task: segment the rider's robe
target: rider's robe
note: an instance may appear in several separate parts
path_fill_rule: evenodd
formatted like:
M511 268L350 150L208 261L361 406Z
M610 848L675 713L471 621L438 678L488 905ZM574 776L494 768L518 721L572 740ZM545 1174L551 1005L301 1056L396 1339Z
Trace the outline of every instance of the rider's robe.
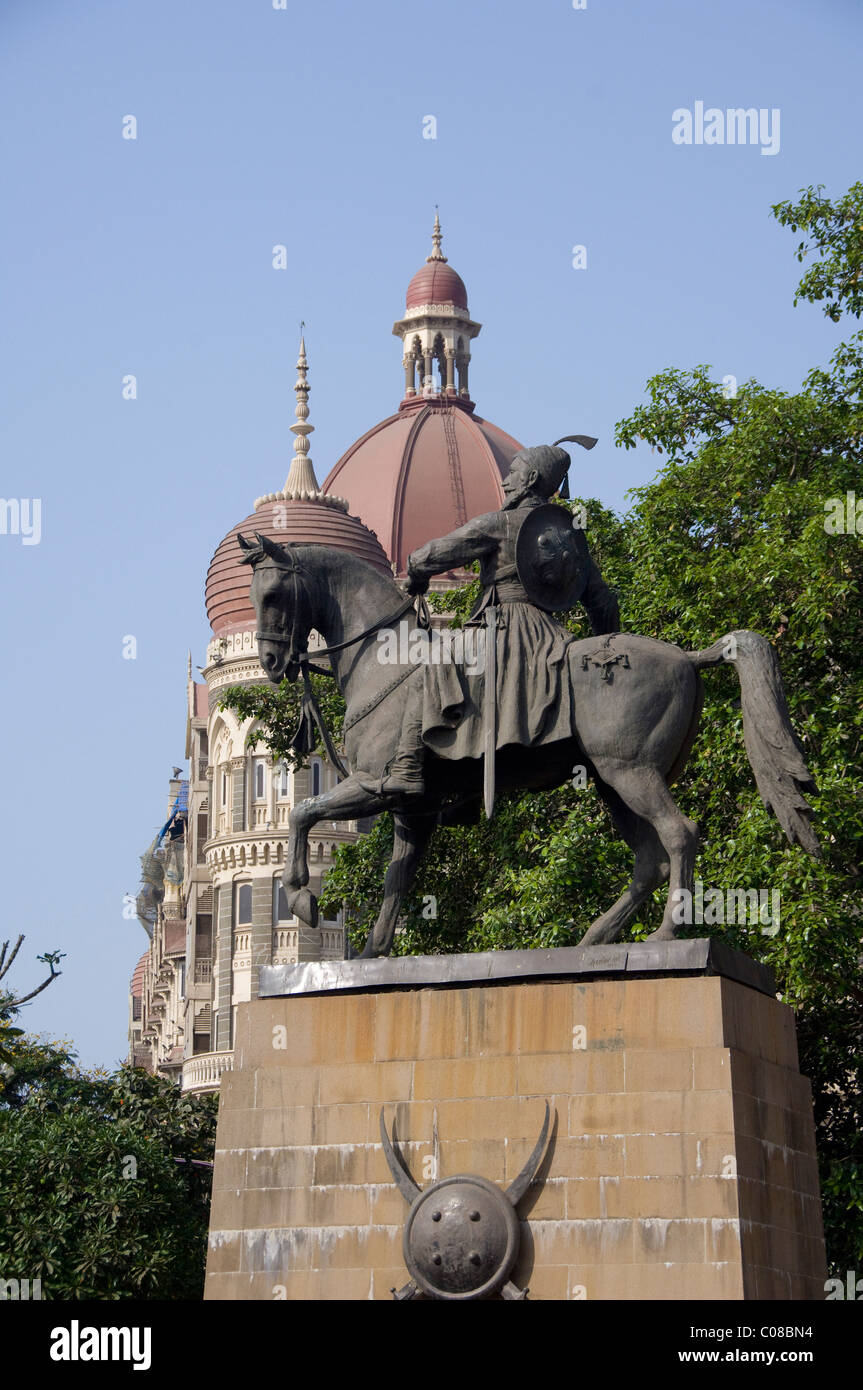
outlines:
M573 736L574 692L568 650L576 639L549 614L529 601L516 571L515 552L517 534L530 508L545 503L542 499L528 499L517 507L480 516L446 537L431 542L411 554L408 573L421 579L479 558L483 596L471 621L480 625L486 641L485 610L492 603L499 606L496 639L497 749L513 744L531 746ZM461 664L444 660L423 667L422 736L424 744L440 756L453 759L482 757L484 740L485 664L482 660ZM619 630L618 603L592 560L582 600L596 634Z

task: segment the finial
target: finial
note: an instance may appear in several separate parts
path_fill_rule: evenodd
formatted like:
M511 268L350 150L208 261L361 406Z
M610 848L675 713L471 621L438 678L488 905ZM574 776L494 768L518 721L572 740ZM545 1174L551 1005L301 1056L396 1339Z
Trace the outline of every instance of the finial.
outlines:
M306 423L309 415L308 400L310 390L307 379L308 364L304 341L304 321L300 325L301 338L297 363L298 377L295 386L297 401L295 409L296 423L289 428L295 435L294 446L294 456L285 486L284 493L302 493L318 495L320 491L309 455L309 436L315 428Z
M426 258L427 262L436 261L447 261L447 257L442 254L441 247L442 234L439 216L436 204L435 219L432 235L433 245L433 249L430 255Z
M305 350L304 331L305 324L301 320L300 327L301 337L297 364L298 378L295 387L297 402L295 409L297 423L289 427L295 435L294 446L294 456L284 488L281 492L272 492L256 499L254 506L257 511L272 503L281 504L286 501L310 501L347 513L350 505L346 499L327 493L322 493L316 478L311 459L308 455L309 447L308 437L315 428L307 423L309 414L308 399L310 390L307 379L308 363Z

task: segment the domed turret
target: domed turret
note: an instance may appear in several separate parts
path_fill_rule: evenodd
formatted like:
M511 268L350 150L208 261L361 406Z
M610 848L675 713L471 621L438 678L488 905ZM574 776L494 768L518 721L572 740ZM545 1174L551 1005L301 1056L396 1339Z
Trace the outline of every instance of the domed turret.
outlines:
M442 255L440 220L436 213L432 236L433 250L408 286L404 318L395 323L392 332L403 340L404 394L397 413L378 423L346 451L324 483L349 499L350 506L377 534L399 576L405 575L408 554L429 540L448 533L476 515L499 508L503 501L502 481L521 445L505 432L477 415L468 391L469 346L482 327L469 317L466 285ZM446 588L465 579L462 571L454 571L433 582L433 587Z

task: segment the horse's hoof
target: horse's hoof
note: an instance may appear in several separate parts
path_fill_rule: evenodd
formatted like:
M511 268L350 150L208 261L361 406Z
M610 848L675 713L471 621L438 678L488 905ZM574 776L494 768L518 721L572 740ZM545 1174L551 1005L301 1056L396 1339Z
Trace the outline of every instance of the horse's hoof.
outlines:
M286 890L286 898L289 910L302 922L312 929L317 928L319 924L319 919L317 899L306 886L290 891Z
M670 928L665 928L661 926L657 930L647 936L644 941L673 940L677 939L678 934L674 927Z

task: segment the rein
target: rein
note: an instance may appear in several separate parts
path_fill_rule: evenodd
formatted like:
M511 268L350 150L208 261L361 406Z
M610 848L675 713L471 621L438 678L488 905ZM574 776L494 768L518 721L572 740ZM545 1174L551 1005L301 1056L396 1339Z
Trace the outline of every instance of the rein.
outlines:
M351 775L335 749L330 732L321 711L310 682L310 672L335 678L331 670L312 664L307 650L288 660L296 660L300 667L303 680L303 692L299 721L288 746L302 757L310 754L316 745L315 729L317 729L329 759L341 777L346 778ZM389 617L378 620L359 633L341 642L317 650L314 657L326 657L351 647L382 628L394 625L412 608L416 608L417 620L421 627L429 628L431 624L427 606L422 596L418 595L415 600L409 596L397 611ZM292 652L297 622L296 618L299 584L296 576L298 568L291 567L295 604L290 636L266 630L255 633L256 640L289 645ZM395 689L412 671L408 669L363 707L344 727L345 732Z
M396 623L415 605L413 598L407 598L398 611L389 617L378 620L361 632L341 642L315 651L315 657L327 656L346 649L382 628ZM255 639L284 644L293 644L293 631L290 636L272 631L264 630L255 633ZM427 611L420 612L417 601L417 616L421 627L430 627ZM308 665L310 661L310 654L306 651L292 658L302 665ZM320 674L332 675L332 673L321 668L310 667Z

